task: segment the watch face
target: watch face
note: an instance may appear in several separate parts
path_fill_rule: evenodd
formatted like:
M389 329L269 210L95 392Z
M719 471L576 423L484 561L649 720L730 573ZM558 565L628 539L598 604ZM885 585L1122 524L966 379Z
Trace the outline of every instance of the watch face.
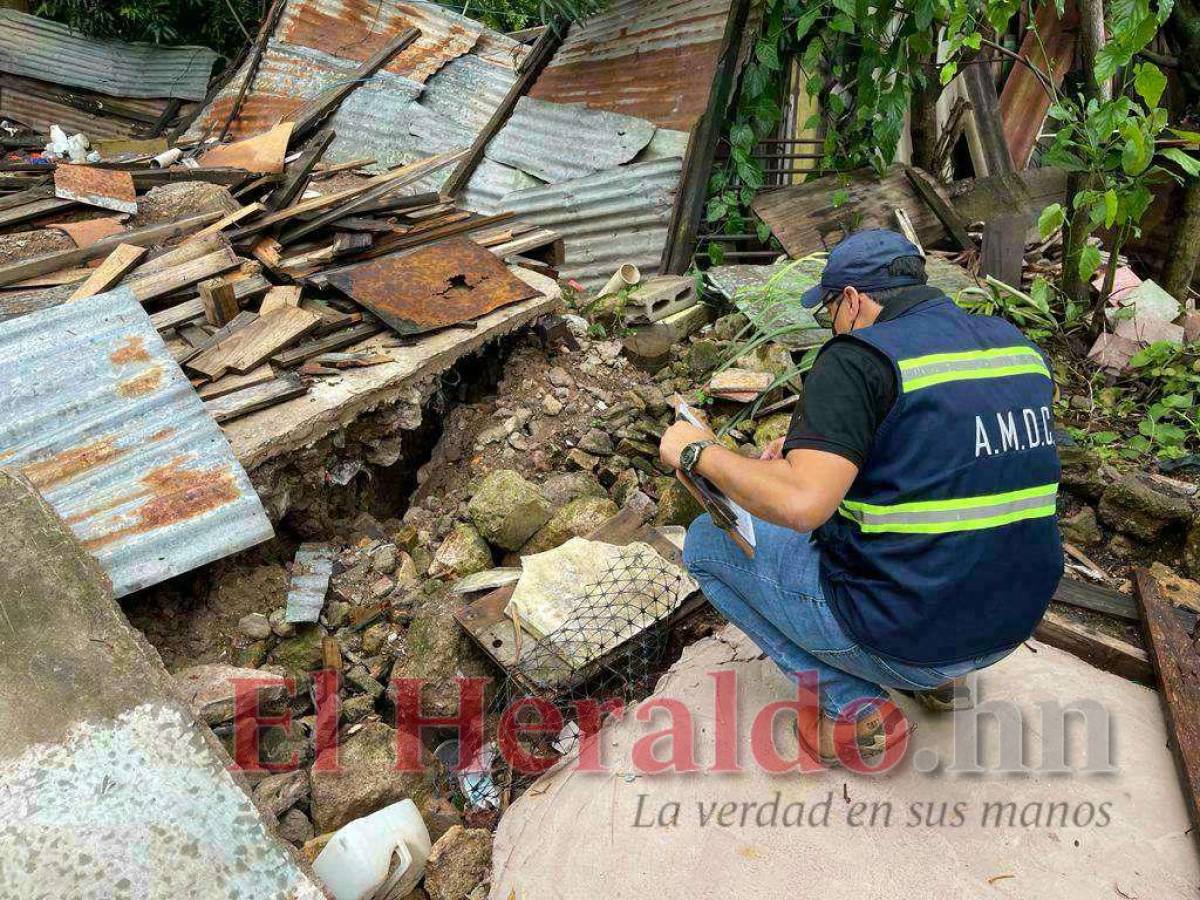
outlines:
M681 463L684 469L689 469L694 465L697 455L698 448L693 444L690 444L683 449L681 456Z

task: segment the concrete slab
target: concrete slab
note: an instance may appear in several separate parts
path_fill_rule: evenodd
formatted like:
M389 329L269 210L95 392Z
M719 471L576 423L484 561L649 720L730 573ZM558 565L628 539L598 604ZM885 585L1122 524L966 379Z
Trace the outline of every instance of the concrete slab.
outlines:
M0 471L0 559L0 760L0 897L127 898L174 897L255 897L312 900L325 896L274 836L228 767L231 763L210 731L199 725L173 692L173 683L153 648L129 625L115 603L104 571L78 544L67 527L25 479Z
M519 267L509 267L514 273L542 292L542 296L504 307L477 320L473 329L447 328L402 347L386 347L399 339L389 331L349 348L348 352L369 351L390 356L394 361L366 368L346 370L341 378L316 380L308 394L228 423L223 427L238 460L249 472L272 458L307 447L336 430L343 429L361 415L404 399L419 382L451 367L459 359L478 350L488 342L530 323L537 317L553 310L560 303L561 291L553 280Z
M870 895L935 897L1183 898L1197 896L1200 866L1155 692L1093 668L1069 655L1032 641L978 679L977 692L982 701L1010 701L1023 718L1028 773L1001 775L995 721L978 731L985 774L966 775L949 771L956 732L970 734L971 713L937 716L904 706L919 726L904 762L885 776L855 775L842 770L769 775L755 764L747 735L751 718L765 703L796 696L793 688L739 631L731 627L691 647L659 684L655 697L682 700L695 719L697 763L704 769L713 763L714 730L732 717L717 714L710 671L736 672L741 773L638 774L632 761L634 744L669 724L661 711L648 723L637 722L631 712L601 733L601 755L611 774L587 774L564 765L543 777L507 811L496 834L492 898L685 897L689 898L810 897L832 900ZM1084 773L1083 729L1074 723L1066 729L1067 762L1075 770L1062 775L1039 771L1041 755L1054 733L1039 712L1039 702L1093 700L1109 713L1113 773ZM796 744L784 715L775 732L780 755L795 754ZM679 803L677 825L657 824L661 814L671 819L672 803ZM723 803L737 804L723 823L717 818ZM939 758L944 761L936 771L917 772ZM801 825L794 824L798 802L805 804ZM1006 808L986 805L1014 803L1012 826ZM778 797L775 819L763 811ZM756 803L742 821L742 803Z

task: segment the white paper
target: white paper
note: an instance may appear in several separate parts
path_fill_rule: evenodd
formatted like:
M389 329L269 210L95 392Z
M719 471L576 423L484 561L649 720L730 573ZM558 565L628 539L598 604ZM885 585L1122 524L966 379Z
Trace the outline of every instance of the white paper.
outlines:
M752 547L756 547L756 540L753 519L750 513L731 499L726 496L725 500L735 515L737 533ZM706 425L702 423L686 403L680 400L678 407L678 415L693 425L708 430Z

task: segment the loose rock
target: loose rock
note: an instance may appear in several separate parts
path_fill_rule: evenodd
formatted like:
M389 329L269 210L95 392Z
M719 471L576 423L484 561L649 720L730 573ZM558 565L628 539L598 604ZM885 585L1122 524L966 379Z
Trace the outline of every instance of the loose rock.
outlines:
M448 576L461 577L490 568L493 564L492 554L486 543L475 528L465 523L457 523L436 551L428 571L431 576L436 578Z
M1187 498L1176 494L1166 486L1155 482L1140 473L1131 473L1108 486L1101 499L1099 510L1100 519L1112 528L1147 542L1156 540L1169 525L1187 522L1192 518L1192 510Z
M557 547L572 537L582 537L593 531L618 512L617 504L606 497L582 497L570 502L552 517L550 521L531 538L521 550L522 555L542 552Z
M491 866L492 834L485 829L466 829L456 825L449 829L433 846L426 865L425 888L431 900L461 900L489 875Z
M538 488L512 469L498 469L486 477L468 505L468 513L479 532L489 542L505 550L518 550L530 536L549 520L551 513L549 504Z

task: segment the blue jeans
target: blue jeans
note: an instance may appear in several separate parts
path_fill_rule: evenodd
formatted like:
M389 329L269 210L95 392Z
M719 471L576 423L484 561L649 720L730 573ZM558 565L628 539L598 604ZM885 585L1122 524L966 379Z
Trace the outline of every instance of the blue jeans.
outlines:
M859 645L841 626L824 597L819 578L819 550L808 533L801 533L755 518L756 555L749 559L706 513L694 521L687 533L684 552L685 565L712 604L729 620L749 636L786 674L817 671L822 712L836 718L854 702L860 716L885 695L884 687L921 691L933 689L951 680L999 661L1014 648L960 663L936 667L910 665L887 659Z

